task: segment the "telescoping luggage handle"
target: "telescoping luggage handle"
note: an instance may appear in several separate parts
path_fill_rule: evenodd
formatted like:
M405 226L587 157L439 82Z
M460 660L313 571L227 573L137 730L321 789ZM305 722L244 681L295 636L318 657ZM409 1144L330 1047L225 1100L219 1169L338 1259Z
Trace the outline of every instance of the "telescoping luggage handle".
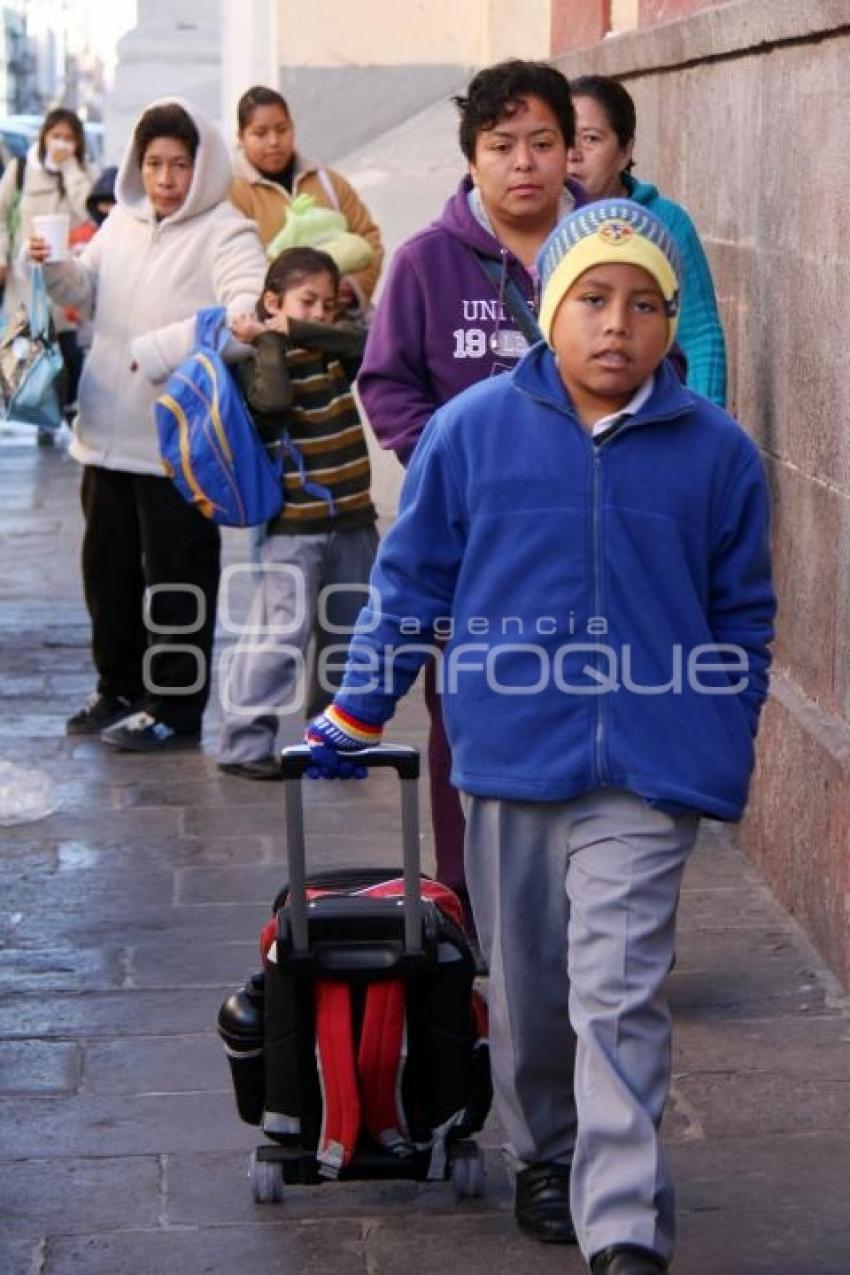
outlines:
M409 953L420 952L422 945L422 911L420 891L420 864L418 787L420 760L417 748L403 745L382 745L357 751L350 759L368 769L391 768L399 775L401 790L404 891L404 918L405 950ZM281 756L284 790L286 841L289 876L289 901L293 952L302 955L308 952L308 931L306 885L306 859L301 778L313 763L309 746L297 745L283 749Z

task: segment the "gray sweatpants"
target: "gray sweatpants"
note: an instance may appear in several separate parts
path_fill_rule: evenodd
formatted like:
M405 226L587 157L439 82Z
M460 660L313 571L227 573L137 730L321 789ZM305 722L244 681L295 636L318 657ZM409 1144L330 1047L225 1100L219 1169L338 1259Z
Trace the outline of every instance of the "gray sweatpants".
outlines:
M321 674L323 651L333 646L347 646L360 608L368 601L366 589L378 542L376 530L371 526L362 529L314 535L268 535L261 546L261 575L240 639L222 665L223 724L219 761L228 763L260 760L273 754L280 718L285 713L304 713L305 706L295 701L296 689L302 684L303 659L314 631L316 639L315 664ZM342 652L328 663L325 677L311 678L307 714L320 711L331 699L341 681L345 658ZM319 606L320 591L326 590L323 606Z
M670 1258L674 1237L673 1191L658 1131L670 1083L671 1027L663 986L673 956L676 909L683 870L697 833L698 816L670 817L629 792L607 789L560 804L463 797L466 816L466 876L482 950L489 964L490 1043L496 1103L514 1156L520 1165L544 1161L571 1163L571 1210L580 1245L587 1258L616 1243L635 1243Z

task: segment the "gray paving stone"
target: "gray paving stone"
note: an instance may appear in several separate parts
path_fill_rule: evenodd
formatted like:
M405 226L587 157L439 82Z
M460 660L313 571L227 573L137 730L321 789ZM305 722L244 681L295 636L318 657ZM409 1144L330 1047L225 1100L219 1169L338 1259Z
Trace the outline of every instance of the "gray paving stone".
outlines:
M93 821L91 814L84 810L60 810L39 822L39 829L48 840L77 839L91 834ZM149 836L180 835L180 810L162 808L148 811L144 817L144 828ZM124 810L110 809L97 812L96 825L107 839L120 839L122 835L131 833L134 829L133 822ZM4 748L0 739L0 751Z
M132 1228L155 1228L158 1224L161 1206L160 1193L162 1166L159 1156L136 1156L107 1159L41 1159L38 1132L33 1131L32 1159L0 1164L0 1199L2 1203L2 1229L8 1237L32 1237L104 1233ZM121 1182L121 1200L118 1208L115 1187Z
M676 1275L822 1275L846 1275L850 1250L850 1226L846 1205L848 1158L846 1135L822 1133L812 1136L713 1139L696 1144L671 1147L671 1160L678 1187L679 1240L675 1266Z
M138 944L131 949L128 958L128 976L133 987L216 987L241 985L260 964L258 930L251 938L233 942L223 941L211 942L201 937L189 947L179 938L170 938Z
M751 885L762 885L755 869L742 856L728 835L720 826L705 821L701 826L697 846L688 863L684 878L683 891L702 888L744 888Z
M730 944L719 948L714 935L704 931L700 935L702 942L694 943L693 936L677 950L677 964L669 983L670 1004L677 1018L693 1017L694 1012L725 1017L771 1016L821 1012L827 1005L827 990L815 978L811 966L800 952L792 948L781 950L762 950L756 954L753 949L764 931L745 930L737 932Z
M256 865L248 863L232 867L191 867L179 870L176 875L176 901L185 906L224 902L252 902L271 904L286 877L285 865L282 860L278 863Z
M442 1218L455 1216L457 1208L450 1182L428 1184L409 1182L356 1182L326 1183L315 1187L286 1187L284 1203L278 1208L258 1208L253 1202L247 1176L247 1156L243 1153L217 1152L194 1155L169 1154L166 1161L167 1213L168 1224L203 1227L214 1225L278 1225L284 1212L286 1219L307 1220L314 1218L375 1218L420 1219L431 1228L442 1226ZM511 1213L512 1192L505 1172L496 1153L487 1154L486 1194L481 1200L463 1207L476 1216L487 1213ZM264 1144L259 1129L255 1134L255 1145Z
M125 808L139 809L164 806L199 807L211 807L247 805L264 807L273 806L279 811L282 807L282 785L275 782L253 782L227 776L216 770L190 783L175 782L159 785L151 783L124 784L121 788L121 805Z
M62 801L62 808L66 815L71 811L84 813L88 815L104 810L115 809L119 804L116 786L107 777L94 778L78 774L68 774L63 762L58 761L47 762L44 767Z
M131 1231L114 1235L51 1241L43 1275L161 1275L178 1271L185 1275L227 1275L234 1270L261 1275L370 1275L362 1251L362 1230L357 1224L337 1223L291 1227L285 1224L275 1227L216 1228L201 1233L190 1231Z
M3 1237L0 1241L0 1268L4 1275L32 1275L43 1270L42 1260L46 1247L46 1240L16 1240Z
M139 1038L104 1042L89 1041L84 1045L81 1069L81 1090L92 1097L120 1094L170 1093L210 1091L220 1094L220 1117L223 1122L231 1111L236 1119L231 1087L229 1066L222 1046L217 1036L208 1033L187 1036Z
M256 836L155 837L141 835L136 828L132 833L118 840L102 839L90 835L86 838L62 840L51 851L60 873L107 867L146 871L193 866L257 864L266 860L271 852L271 838Z
M36 912L42 917L63 911L72 914L79 911L92 913L93 909L125 910L127 921L131 922L135 909L150 907L170 907L174 899L175 883L171 870L142 872L108 866L94 873L78 872L28 872L21 877L16 888L16 904L21 910Z
M674 1036L674 1071L678 1074L736 1074L742 1076L758 1073L850 1082L850 1024L844 1014L834 1014L802 1016L791 1020L770 1018L724 1023L702 1018L677 1024Z
M268 917L268 904L222 904L187 907L130 907L126 902L108 907L67 909L54 914L51 920L51 943L54 948L96 941L118 945L132 934L141 941L180 934L188 945L199 938L204 941L255 940ZM41 912L32 911L22 914L12 925L6 917L11 936L5 940L23 948L40 946L44 941L44 918Z
M54 761L60 765L67 761L69 754L69 748L64 738L47 738L17 737L13 744L0 738L0 755L12 760L19 764L32 764L42 769L48 761ZM27 828L31 829L34 825L23 825L21 830L25 833ZM13 835L17 832L14 828L7 831Z
M28 1036L89 1038L159 1034L183 1034L212 1029L219 1003L229 986L219 989L161 990L130 989L119 992L38 996L8 996L0 1004L0 1037L23 1038Z
M678 928L694 931L707 930L715 934L744 929L773 928L781 914L776 903L763 887L753 890L746 890L733 886L721 888L693 888L682 892L678 914Z
M24 837L5 839L0 857L0 881L10 888L15 886L25 872L37 870L44 872L56 872L58 865L58 853L55 845L38 840L34 841ZM5 896L7 904L13 902L13 897L11 893Z
M414 1215L407 1218L383 1217L370 1227L364 1244L370 1275L399 1275L405 1271L415 1271L417 1275L451 1275L462 1271L464 1275L492 1275L495 1271L520 1272L524 1275L586 1275L586 1267L576 1248L540 1244L521 1235L508 1213L482 1213L481 1201L466 1201L459 1206L453 1215L440 1218L439 1227Z
M686 1074L677 1076L676 1088L696 1115L707 1137L720 1138L823 1132L850 1131L850 1078L831 1079L768 1073L730 1073Z
M82 702L92 688L92 675L90 671L82 672L76 671L70 672L50 672L47 677L47 686L52 695L60 695L66 698L69 703ZM51 658L51 668L56 666ZM83 645L88 645L86 640Z
M182 835L201 837L210 834L220 836L230 834L239 835L252 834L279 839L282 834L282 808L274 802L267 805L236 805L213 808L199 807L188 807L183 810ZM371 836L374 846L385 847L388 837L400 845L400 818L394 809L385 812L375 809L367 816L351 812L340 828L340 816L330 808L306 807L308 837L319 838L331 834L340 847L347 845L347 828L357 828L363 838Z
M5 713L0 718L0 749L5 751L12 747L14 741L23 736L33 740L50 739L64 734L65 717L63 715L20 711Z
M2 1040L0 1044L0 1095L53 1094L76 1091L80 1077L80 1051L75 1042L49 1042L33 1040L17 1041Z
M251 1130L234 1118L226 1118L233 1101L225 1091L130 1095L74 1095L62 1098L0 1098L0 1159L68 1157L114 1157L152 1155L179 1150L251 1149L256 1139Z

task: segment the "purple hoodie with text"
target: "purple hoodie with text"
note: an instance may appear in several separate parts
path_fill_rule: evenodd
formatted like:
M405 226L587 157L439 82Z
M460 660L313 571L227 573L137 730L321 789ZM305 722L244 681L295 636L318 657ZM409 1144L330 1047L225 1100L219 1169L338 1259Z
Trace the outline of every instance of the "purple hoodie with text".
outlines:
M468 387L496 373L512 369L527 346L504 299L504 284L512 278L530 305L535 299L535 281L521 262L484 227L470 208L471 177L465 177L437 220L407 240L396 252L372 323L357 384L368 418L382 448L393 450L406 465L428 420L440 406ZM496 284L488 277L477 253L495 260L500 267L502 302ZM565 191L577 208L588 201L580 185L568 180Z

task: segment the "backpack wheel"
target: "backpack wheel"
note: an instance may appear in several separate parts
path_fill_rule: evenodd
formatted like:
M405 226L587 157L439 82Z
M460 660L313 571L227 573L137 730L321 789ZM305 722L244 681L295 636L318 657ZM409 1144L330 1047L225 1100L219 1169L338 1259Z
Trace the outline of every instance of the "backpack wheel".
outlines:
M283 1202L285 1182L282 1165L276 1162L259 1159L256 1150L251 1155L249 1163L249 1179L254 1201L259 1204L273 1204Z
M485 1174L483 1156L478 1146L468 1152L452 1160L451 1175L456 1199L471 1198L477 1198L483 1195Z

